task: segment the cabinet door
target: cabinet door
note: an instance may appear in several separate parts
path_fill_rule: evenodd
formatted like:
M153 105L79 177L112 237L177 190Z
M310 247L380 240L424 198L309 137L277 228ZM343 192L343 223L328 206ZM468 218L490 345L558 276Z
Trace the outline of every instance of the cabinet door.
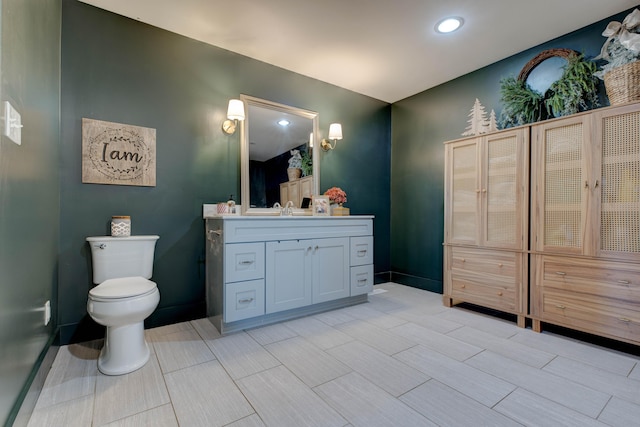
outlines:
M445 197L445 239L446 243L479 244L479 231L480 213L478 202L480 190L479 185L478 144L479 138L451 143L446 146Z
M313 176L306 176L300 180L300 192L298 201L296 203L296 207L301 208L302 199L305 197L310 198L313 193Z
M594 228L597 240L596 247L596 255L604 257L612 257L634 261L640 261L640 106L636 104L604 111L595 114L596 141L601 141L601 147L596 147L598 160L594 163L601 167L592 185L596 198L596 213L593 219L597 224Z
M572 254L582 254L585 248L591 244L589 235L585 233L589 210L591 181L588 167L591 163L591 154L589 150L591 139L589 115L578 116L533 126L534 146L532 157L532 186L533 190L532 219L532 246L536 251L558 252Z
M526 248L525 236L527 235L528 218L526 217L528 192L528 128L522 128L516 130L489 135L483 138L482 152L481 185L480 195L481 199L482 237L481 245L489 247L519 249Z
M280 184L280 202L281 206L285 206L286 202L290 199L289 192L289 184L290 183L286 182Z
M350 295L350 268L349 264L350 250L350 241L348 237L338 238L318 239L314 240L313 253L313 295L312 300L313 304L347 297Z
M313 248L311 239L300 241L275 241L266 243L266 264L265 268L266 276L265 292L266 300L266 314L308 305L312 303L311 281L312 255Z

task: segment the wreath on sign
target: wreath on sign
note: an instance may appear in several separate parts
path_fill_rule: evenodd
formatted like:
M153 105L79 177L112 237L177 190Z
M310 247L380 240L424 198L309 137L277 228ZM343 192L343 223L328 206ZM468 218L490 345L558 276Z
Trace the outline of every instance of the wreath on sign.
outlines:
M564 116L599 107L598 92L598 81L594 74L596 67L595 62L585 59L584 55L569 49L557 49L546 50L532 58L523 68L517 78L508 76L500 81L501 89L501 101L504 106L500 118L501 128L505 128L532 123L551 118ZM527 83L527 79L532 70L541 63L552 57L560 57L566 59L567 63L563 68L563 75L550 86L544 94L532 89Z

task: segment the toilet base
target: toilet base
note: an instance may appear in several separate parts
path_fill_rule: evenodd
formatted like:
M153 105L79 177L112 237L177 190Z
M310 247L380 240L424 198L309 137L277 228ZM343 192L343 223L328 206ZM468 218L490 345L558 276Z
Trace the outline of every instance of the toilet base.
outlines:
M150 357L150 351L144 336L144 324L143 321L123 326L107 326L106 331L105 341L98 360L98 368L100 372L106 375L123 375L134 371L144 366Z

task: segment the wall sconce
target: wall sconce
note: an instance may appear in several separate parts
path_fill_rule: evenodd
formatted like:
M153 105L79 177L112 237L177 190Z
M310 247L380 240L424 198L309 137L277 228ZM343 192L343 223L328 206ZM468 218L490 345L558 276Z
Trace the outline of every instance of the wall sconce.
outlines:
M243 121L245 118L244 105L242 100L236 99L231 99L228 106L227 117L228 119L224 121L222 125L222 129L226 134L231 135L235 133L237 127L238 121Z
M337 123L332 123L329 128L329 132L328 139L323 139L321 142L321 147L324 151L328 151L334 149L337 144L337 140L341 140L343 137L341 124ZM332 145L331 140L334 140Z

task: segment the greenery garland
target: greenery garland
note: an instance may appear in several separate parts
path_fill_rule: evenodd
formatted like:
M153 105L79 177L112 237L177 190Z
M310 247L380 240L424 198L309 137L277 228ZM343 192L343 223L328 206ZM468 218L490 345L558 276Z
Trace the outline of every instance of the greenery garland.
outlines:
M522 125L552 118L568 115L598 107L599 103L597 91L598 80L594 75L597 68L595 62L586 60L583 55L572 54L568 58L562 76L550 86L544 95L533 89L523 80L519 80L514 77L506 77L501 80L501 101L504 106L500 119L501 128L505 128Z

